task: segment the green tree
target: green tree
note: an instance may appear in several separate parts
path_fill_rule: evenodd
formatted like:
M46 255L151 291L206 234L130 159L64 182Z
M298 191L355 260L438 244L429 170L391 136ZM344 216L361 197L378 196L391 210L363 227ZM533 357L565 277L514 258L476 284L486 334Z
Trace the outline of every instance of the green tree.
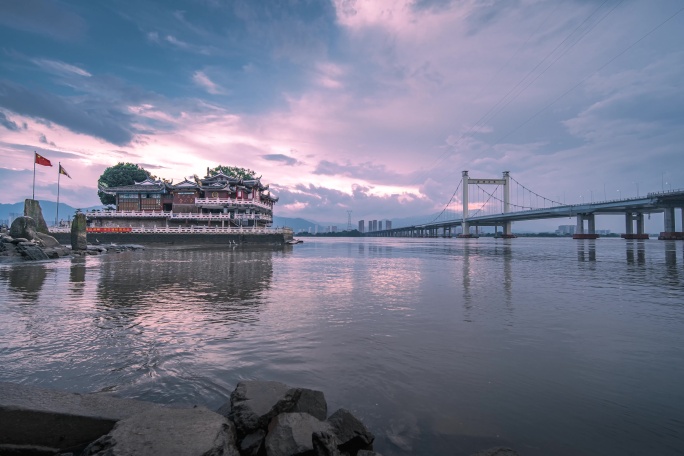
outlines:
M146 170L136 164L120 162L116 165L107 168L99 178L98 184L104 187L115 187L119 186L132 185L136 182L140 182L148 178L151 174ZM116 204L115 196L106 194L98 190L98 195L103 205Z
M212 176L219 174L221 172L226 175L232 177L239 178L244 180L248 180L255 179L256 172L250 169L243 168L239 167L218 165L218 166L209 170L209 175Z

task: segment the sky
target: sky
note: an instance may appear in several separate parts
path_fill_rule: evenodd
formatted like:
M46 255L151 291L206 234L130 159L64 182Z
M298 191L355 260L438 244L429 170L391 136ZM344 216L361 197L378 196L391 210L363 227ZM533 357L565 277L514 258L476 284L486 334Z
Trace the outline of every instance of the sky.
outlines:
M0 203L16 203L32 196L34 150L52 161L55 167L35 167L35 199L57 200L57 162L73 177L60 179L60 201L79 208L99 204L96 181L106 168L122 161L138 164L155 175L177 182L219 164L253 169L279 198L274 215L346 222L349 210L353 220L420 218L460 204L459 182L464 169L475 178L499 178L507 170L516 181L548 199L568 203L608 199L684 187L684 4L679 0L453 0L247 0L84 1L0 0L0 181L4 183Z

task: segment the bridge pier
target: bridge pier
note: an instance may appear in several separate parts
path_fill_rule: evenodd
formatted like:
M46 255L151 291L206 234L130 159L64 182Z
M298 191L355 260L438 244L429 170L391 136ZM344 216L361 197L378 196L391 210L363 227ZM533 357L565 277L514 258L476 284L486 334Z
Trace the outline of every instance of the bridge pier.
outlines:
M634 213L628 210L625 214L625 233L620 236L624 239L648 239L649 235L645 233L644 217L644 213L638 212ZM634 220L636 220L636 233L634 233Z
M575 233L573 236L573 239L596 239L600 236L595 233L595 216L592 212L588 214L577 214L577 221ZM587 232L585 232L584 227L584 223L585 219L588 223Z
M658 240L684 240L684 208L681 208L682 214L681 213L682 221L682 231L676 232L675 206L670 207L666 207L664 211L664 231L659 234Z

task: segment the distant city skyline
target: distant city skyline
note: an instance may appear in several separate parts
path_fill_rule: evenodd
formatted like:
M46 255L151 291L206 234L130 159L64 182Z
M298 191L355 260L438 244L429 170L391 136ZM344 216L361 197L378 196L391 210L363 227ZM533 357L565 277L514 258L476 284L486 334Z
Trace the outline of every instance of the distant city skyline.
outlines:
M0 180L7 182L0 203L20 202L31 195L34 150L53 162L53 167L37 167L35 198L56 201L58 162L73 177L60 185L60 201L79 207L98 205L97 180L105 168L120 162L135 162L157 176L180 182L191 172L203 177L205 168L223 164L255 169L280 199L274 211L278 215L313 219L348 226L347 211L353 211L354 220L418 219L439 213L449 201L460 202L456 189L464 169L477 178L499 177L504 170L539 194L568 203L627 196L670 188L684 188L682 144L684 140L684 50L684 5L676 0L657 2L524 0L517 2L461 2L442 0L279 2L207 2L153 1L130 3L30 0L0 4ZM616 218L596 221L617 232L621 222ZM539 226L552 231L560 222L554 221Z

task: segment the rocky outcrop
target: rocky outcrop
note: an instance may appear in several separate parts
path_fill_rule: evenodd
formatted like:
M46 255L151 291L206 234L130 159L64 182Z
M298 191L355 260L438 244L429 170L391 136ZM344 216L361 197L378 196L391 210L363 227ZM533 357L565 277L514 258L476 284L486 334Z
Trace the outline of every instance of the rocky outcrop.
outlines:
M27 216L22 216L16 218L12 223L9 231L9 235L14 238L22 238L28 240L32 240L36 237L37 229L36 221L32 218Z
M230 402L223 405L218 411L233 420L237 430L238 446L242 455L255 455L278 456L305 454L319 456L355 456L361 450L372 450L374 436L362 423L347 410L341 408L327 419L327 405L323 392L304 388L293 388L280 382L264 381L247 381L239 383L231 395Z
M79 212L74 215L71 227L71 246L73 251L83 251L87 250L86 221L86 217L84 213Z
M0 382L0 454L70 454L87 456L162 455L215 456L382 456L373 450L374 436L361 421L346 409L339 409L326 419L320 415L325 399L322 392L300 388L293 388L278 382L240 382L231 395L230 401L216 412L197 406L171 408L156 404L116 398L107 395L66 393ZM495 447L472 456L518 456L511 448ZM419 448L409 454L425 454ZM296 407L310 411L293 411Z
M43 216L41 207L39 201L31 199L26 199L24 206L24 216L32 218L36 224L36 230L41 233L45 234L49 234L48 228Z
M0 261L8 261L43 260L62 257L69 255L70 250L62 246L52 237L32 230L33 220L28 217L20 217L11 225L16 229L9 231L17 235L16 237L5 234L0 234Z
M208 456L240 456L235 444L235 432L233 424L224 417L203 407L181 409L155 408L136 414L117 422L112 431L93 442L82 452L82 456L126 456L130 455L145 456L167 455Z

